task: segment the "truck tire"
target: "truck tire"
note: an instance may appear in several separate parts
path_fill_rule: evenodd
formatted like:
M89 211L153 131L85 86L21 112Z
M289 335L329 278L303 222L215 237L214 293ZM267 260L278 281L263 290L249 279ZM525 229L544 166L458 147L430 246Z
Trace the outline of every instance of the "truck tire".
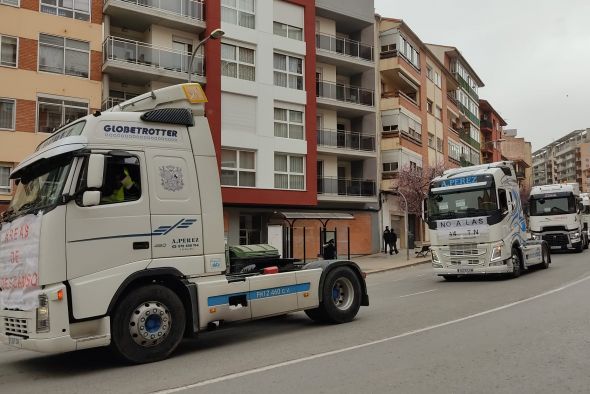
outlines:
M542 261L540 265L541 269L545 269L549 268L550 260L550 255L548 249L545 245L543 245L541 246L542 250Z
M574 250L576 252L574 253L579 253L583 252L584 247L582 239L576 246Z
M585 240L583 249L587 249L589 248L589 244L590 240L589 241L588 237L585 237Z
M185 312L183 304L179 297L170 289L160 285L152 284L132 290L120 301L111 317L112 348L125 361L138 364L158 361L167 358L176 348L183 338L185 326Z
M517 278L521 275L522 269L522 259L519 251L517 247L513 247L512 250L511 254L511 258L513 269L511 273L508 275L512 278Z
M322 296L322 300L318 308L305 311L309 318L317 322L336 324L344 323L352 321L358 312L361 301L361 284L357 275L353 272L351 268L344 266L333 268L327 275L322 289L320 289Z

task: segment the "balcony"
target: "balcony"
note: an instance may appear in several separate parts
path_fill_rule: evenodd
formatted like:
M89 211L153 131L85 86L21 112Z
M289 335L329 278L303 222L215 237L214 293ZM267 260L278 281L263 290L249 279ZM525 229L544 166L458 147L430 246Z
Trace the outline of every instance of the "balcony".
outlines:
M331 130L327 129L321 129L317 131L318 152L335 153L341 156L355 156L374 157L376 150L374 136L365 135L356 132Z
M457 72L453 72L454 75L458 81L461 88L467 92L470 96L476 100L476 103L479 99L479 97L477 93L471 86L469 86L468 82L463 79Z
M351 75L360 73L374 67L374 51L373 46L345 38L337 37L321 33L316 33L316 42L317 56L319 61L335 65L338 69L340 73Z
M491 122L488 120L480 120L480 127L482 130L485 129L489 129L491 132L492 128L492 122Z
M159 47L151 44L110 36L103 42L103 72L110 74L128 83L140 85L156 80L168 83L177 83L181 81L186 81L188 74L188 66L191 54L166 48ZM203 56L197 55L193 61L192 71L197 82L205 83Z
M420 109L420 106L416 99L408 94L407 94L402 91L399 90L395 91L383 92L381 96L382 99L381 104L381 110L386 110L395 109L399 108L403 106L406 107L410 105Z
M479 127L480 125L480 120L465 106L461 103L459 101L459 107L462 113L473 123L477 126Z
M464 141L466 142L472 147L478 150L480 149L480 143L471 137L469 133L469 130L461 130L460 134L460 138Z
M116 26L124 26L129 29L139 31L144 31L150 26L154 24L173 28L197 34L205 30L206 25L204 19L204 5L202 1L188 0L105 0L103 10L105 14L111 16L111 23Z
M316 96L318 99L318 103L339 111L348 111L347 115L354 116L362 115L365 113L375 111L374 92L373 90L330 82L320 81L316 81Z
M325 200L340 200L349 201L353 199L370 202L374 201L377 195L376 188L376 182L372 180L330 177L318 177L317 182L317 187L318 199Z

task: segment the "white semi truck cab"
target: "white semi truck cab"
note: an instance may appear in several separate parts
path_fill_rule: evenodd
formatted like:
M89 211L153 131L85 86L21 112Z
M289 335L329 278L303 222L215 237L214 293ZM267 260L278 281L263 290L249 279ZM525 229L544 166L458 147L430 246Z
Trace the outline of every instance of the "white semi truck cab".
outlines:
M582 204L582 215L583 231L585 234L587 239L590 239L590 193L580 193L580 197Z
M182 84L161 89L136 97L105 112L86 116L60 129L40 145L35 152L16 167L11 175L17 184L15 195L0 225L0 341L21 348L46 352L62 352L109 345L124 359L137 363L160 360L171 354L184 337L192 336L221 322L235 322L304 310L312 319L323 322L340 323L352 321L361 306L369 304L364 275L357 265L349 261L320 261L303 264L293 260L276 259L273 264L258 265L254 259L249 265L242 258L238 269L226 261L221 193L217 160L208 121L204 115L205 96L199 84Z
M526 236L526 223L520 199L518 185L511 162L499 162L489 164L446 170L443 175L431 181L425 203L425 213L424 218L428 226L431 240L432 260L435 274L451 280L463 275L504 274L516 277L524 270L533 265L540 264L547 269L550 262L550 250L544 242L528 240Z
M578 183L568 183L537 186L533 187L530 194L530 227L533 238L545 240L551 248L572 249L578 252L588 248L588 236L583 230L583 206Z

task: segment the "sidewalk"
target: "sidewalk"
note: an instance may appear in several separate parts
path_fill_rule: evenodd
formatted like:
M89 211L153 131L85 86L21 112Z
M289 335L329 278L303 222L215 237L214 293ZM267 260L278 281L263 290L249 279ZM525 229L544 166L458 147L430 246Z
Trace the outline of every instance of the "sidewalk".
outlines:
M415 257L414 250L410 250L410 259L406 260L406 249L399 249L399 254L390 255L385 253L381 253L370 255L351 257L351 261L357 263L363 272L370 274L397 269L430 262L432 257L428 254L424 257Z

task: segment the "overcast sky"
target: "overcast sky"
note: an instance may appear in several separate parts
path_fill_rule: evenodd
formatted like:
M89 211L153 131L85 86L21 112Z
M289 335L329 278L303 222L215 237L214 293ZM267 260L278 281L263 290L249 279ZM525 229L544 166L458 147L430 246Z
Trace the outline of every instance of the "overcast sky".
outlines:
M456 46L481 78L486 86L479 90L480 98L487 99L508 123L507 128L518 128L518 135L532 142L533 151L576 129L590 128L590 0L499 0L485 1L475 0L375 0L376 12L383 16L403 19L423 42Z

